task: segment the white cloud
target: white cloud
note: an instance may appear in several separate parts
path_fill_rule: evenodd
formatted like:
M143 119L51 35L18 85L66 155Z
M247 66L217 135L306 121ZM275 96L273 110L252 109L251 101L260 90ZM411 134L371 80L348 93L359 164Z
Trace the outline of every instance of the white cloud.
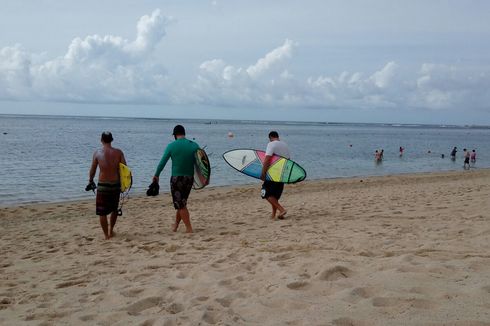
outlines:
M31 64L30 55L18 47L6 47L1 50L0 83L6 91L0 94L1 98L34 99L40 99L60 101L103 102L152 102L165 100L166 89L168 85L165 70L161 64L151 58L152 52L165 35L165 29L171 19L162 15L159 10L155 10L151 15L141 17L137 25L137 35L133 42L118 36L108 35L104 36L93 35L82 38L77 37L72 41L64 55L56 58L35 64Z
M376 86L380 88L385 88L389 86L396 73L397 65L395 62L392 61L388 63L381 70L374 73L371 77L371 78Z
M489 109L490 95L487 90L490 88L490 69L486 67L476 69L472 68L465 68L440 64L430 64L426 63L421 66L418 77L415 83L416 87L412 95L412 105L432 109L441 109L454 108L465 109L469 108L474 109Z
M198 68L196 78L186 82L178 81L167 74L163 64L155 54L155 49L165 36L167 27L172 20L157 10L140 18L136 27L136 37L132 40L113 35L93 35L75 38L69 45L65 54L49 59L42 55L31 54L19 45L0 48L0 100L33 100L95 102L198 104L207 104L221 106L275 106L333 108L356 108L360 109L417 107L437 110L471 108L488 109L490 101L490 67L468 67L423 63L419 70L409 71L394 61L389 61L376 71L354 72L343 71L337 74L304 77L291 63L295 50L300 45L288 39L250 64L240 67L221 59L213 59L202 62ZM324 67L318 66L317 70L322 71Z
M252 65L247 68L246 71L253 79L259 76L263 73L267 71L274 65L286 58L290 58L292 53L293 47L294 45L292 41L287 39L283 45L266 54L265 57L261 58L257 61L255 65Z
M26 51L25 52L19 44L12 47L5 47L0 50L0 98L9 99L13 99L25 97L28 93L31 83L31 73L30 75L31 60L30 56Z

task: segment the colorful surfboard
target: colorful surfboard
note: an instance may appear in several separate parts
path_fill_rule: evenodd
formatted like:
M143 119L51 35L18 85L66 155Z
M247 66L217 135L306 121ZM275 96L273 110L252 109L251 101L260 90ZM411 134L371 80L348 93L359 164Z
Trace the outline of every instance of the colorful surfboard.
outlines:
M224 160L232 167L242 173L255 178L260 179L264 160L266 155L264 151L249 149L236 149L224 153L223 156ZM302 181L306 178L306 171L299 165L295 162L289 159L280 156L274 155L271 160L271 164L267 172L266 179L274 182L295 183Z
M211 169L210 163L208 157L206 153L203 149L198 149L195 154L194 175L194 180L193 189L201 189L210 183Z

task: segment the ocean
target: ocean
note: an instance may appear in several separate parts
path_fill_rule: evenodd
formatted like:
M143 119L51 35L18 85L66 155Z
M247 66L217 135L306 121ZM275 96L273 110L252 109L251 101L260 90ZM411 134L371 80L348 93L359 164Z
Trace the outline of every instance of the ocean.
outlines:
M132 168L134 182L131 194L143 194L151 182L151 178L167 144L174 140L171 134L175 124L183 124L187 131L187 137L194 140L207 151L212 167L211 186L255 184L259 187L260 181L241 174L227 165L222 158L223 153L231 149L242 148L265 149L270 129L278 131L282 140L289 144L292 159L304 167L308 175L306 180L331 178L456 170L462 170L463 162L462 153L464 148L477 151L477 162L472 168L490 167L490 129L485 127L420 125L280 122L268 121L194 120L49 116L28 116L0 115L0 207L27 203L54 202L94 197L93 192L85 192L93 152L100 147L100 134L104 131L112 131L114 138L113 146L123 150L128 164ZM169 190L170 161L161 176L161 191ZM380 165L374 162L375 149L384 149L384 160ZM453 161L448 157L453 146L458 146L457 160ZM399 146L405 147L405 154L399 158ZM228 137L229 132L235 137Z

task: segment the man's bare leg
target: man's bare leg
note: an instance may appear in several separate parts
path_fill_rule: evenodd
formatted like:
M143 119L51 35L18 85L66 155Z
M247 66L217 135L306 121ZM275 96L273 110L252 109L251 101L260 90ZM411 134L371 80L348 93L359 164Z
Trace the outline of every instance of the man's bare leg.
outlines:
M178 214L179 214L186 227L186 233L193 233L193 230L191 225L189 212L187 208L183 208L178 210Z
M274 208L280 212L278 216L278 218L282 218L287 212L279 203L277 199L275 197L269 196L271 197L267 197L267 201L272 205L274 211Z
M115 211L111 213L110 220L110 227L108 235L109 235L109 238L111 238L115 235L113 231L115 225L118 217L117 212L118 211Z
M271 219L275 219L276 214L277 210L277 208L273 205L271 203L272 209Z
M100 215L99 217L100 223L104 233L106 241L107 240L110 238L108 232L108 228L107 215Z
M178 210L176 211L176 215L175 224L173 226L173 232L176 232L180 223L181 219L182 219L180 215L180 210Z

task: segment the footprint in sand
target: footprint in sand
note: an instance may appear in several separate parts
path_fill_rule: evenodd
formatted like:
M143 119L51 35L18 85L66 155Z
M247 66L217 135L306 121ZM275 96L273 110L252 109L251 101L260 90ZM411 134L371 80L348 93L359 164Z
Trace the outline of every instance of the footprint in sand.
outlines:
M318 279L325 281L333 281L337 280L351 277L354 273L353 271L345 267L341 266L336 266L334 267L326 270L320 273Z
M175 303L175 302L170 304L164 309L168 312L172 314L176 314L183 311L185 309L184 305L183 305L179 303Z
M197 297L194 299L200 302L204 302L208 300L210 298L207 296L201 296Z
M122 291L119 293L125 297L135 297L139 294L145 290L141 288L136 288L134 289L133 289ZM95 294L99 294L98 292Z
M287 260L293 258L293 254L289 253L283 253L285 254L280 254L275 256L275 257L270 258L270 261L282 261Z
M121 309L126 311L130 315L136 315L140 313L145 310L155 307L159 306L162 302L163 301L161 297L149 297L142 299L131 304L125 308Z
M60 289L60 288L64 288L81 285L85 285L87 282L84 280L74 280L70 281L59 283L55 286L55 288Z
M155 320L153 319L149 319L147 320L146 320L140 324L138 325L141 326L153 326L155 324ZM168 324L163 324L166 325Z
M220 321L219 319L219 315L215 312L211 310L208 310L203 313L202 318L203 321L209 324L216 324Z
M219 303L221 305L226 308L228 308L235 299L242 299L246 297L245 293L241 292L237 292L226 295L222 298L218 298L214 300Z
M88 314L90 315L86 315L79 317L80 320L86 322L93 321L97 315L93 314Z
M372 324L362 321L357 321L347 317L341 317L343 318L339 318L332 321L332 324L336 326L365 326L372 325Z
M372 305L375 307L385 307L404 306L408 305L409 306L418 309L432 309L436 307L435 303L429 300L421 299L407 299L403 298L383 297L376 297L372 299Z
M310 283L303 281L297 281L287 284L287 286L288 288L294 290L299 290L307 288L310 284Z
M349 294L347 301L354 303L356 303L364 299L367 299L372 297L377 293L376 289L367 287L357 287L359 288L354 288Z

